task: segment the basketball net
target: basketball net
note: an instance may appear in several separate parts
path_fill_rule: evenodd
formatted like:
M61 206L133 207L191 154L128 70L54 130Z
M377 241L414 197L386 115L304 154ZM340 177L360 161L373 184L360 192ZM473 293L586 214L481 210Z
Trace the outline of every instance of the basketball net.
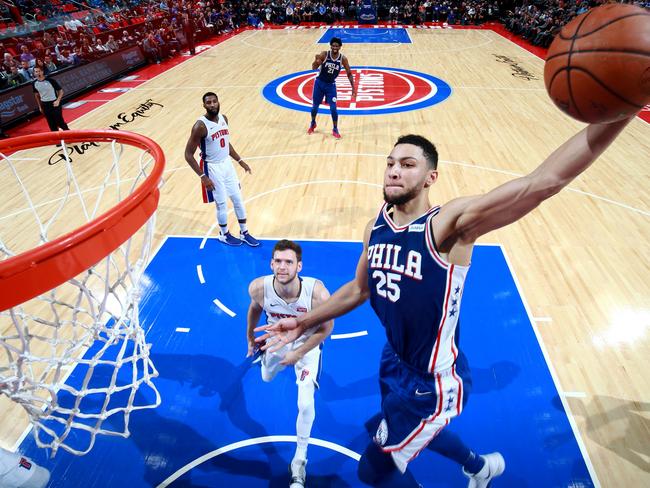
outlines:
M155 220L155 213L145 216L132 235L118 236L111 230L101 230L102 245L91 246L100 255L88 257L92 264L64 279L61 283L5 310L0 311L0 392L24 408L32 425L36 443L40 447L52 449L53 456L60 447L76 455L86 454L92 449L97 434L128 436L130 412L159 406L161 396L152 381L158 374L150 358L150 349L140 322L139 301L150 285L142 273L149 261ZM117 130L109 136L95 136L101 132L70 131L59 135L61 146L56 148L54 135L46 143L28 144L29 151L0 143L0 178L3 183L3 198L12 203L7 206L0 201L0 291L4 296L22 285L8 285L3 266L28 251L46 248L59 238L76 239L74 229L105 220L108 211L120 207L133 198L146 184L152 187L157 204L158 188L164 157L156 143L141 136L130 135L142 142L135 144L125 139L128 134ZM64 272L72 261L66 247L55 256ZM51 275L46 270L24 280L25 287ZM80 156L75 147L82 147L82 140L86 141L88 152ZM49 171L57 172L52 179L42 176ZM148 147L154 145L160 152L155 155ZM157 176L153 182L150 174L155 168ZM58 162L52 166L53 150ZM30 266L41 266L38 262L30 262ZM40 174L38 185L33 181Z

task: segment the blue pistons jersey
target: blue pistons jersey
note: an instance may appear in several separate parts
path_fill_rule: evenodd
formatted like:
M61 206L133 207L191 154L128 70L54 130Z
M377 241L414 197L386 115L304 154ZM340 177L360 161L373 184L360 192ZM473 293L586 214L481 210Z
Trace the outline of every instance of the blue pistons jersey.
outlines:
M460 266L446 262L438 253L431 229L431 219L438 214L440 207L434 207L406 226L397 226L390 216L391 206L384 203L370 234L368 250L368 278L371 305L386 330L388 342L402 362L422 373L437 373L453 367L460 353L458 346L459 332L459 312L464 285L469 266Z
M342 65L342 61L343 55L339 52L338 58L335 61L331 56L331 51L328 51L325 59L319 67L319 74L317 75L317 79L325 83L335 83L336 80L341 70Z

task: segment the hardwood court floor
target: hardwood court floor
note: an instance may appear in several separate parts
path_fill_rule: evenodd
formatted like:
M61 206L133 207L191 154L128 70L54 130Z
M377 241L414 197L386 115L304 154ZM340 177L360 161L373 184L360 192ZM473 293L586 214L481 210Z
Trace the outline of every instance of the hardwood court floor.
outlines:
M135 88L70 124L76 129L105 128L117 122L121 113L132 114L141 104L155 102L146 113L122 127L154 138L167 154L167 167L158 216L156 239L172 234L204 236L215 222L214 206L200 204L199 181L183 160L183 150L192 124L202 112L201 97L205 91L216 91L230 123L232 144L254 170L251 176L239 171L252 234L262 237L361 239L364 226L380 207L384 160L399 134L420 133L435 141L441 158L439 180L430 193L432 203L442 203L456 196L485 192L511 178L531 171L554 149L583 126L563 115L553 106L543 87L543 61L489 30L410 30L412 44L345 44L342 50L353 66L384 66L428 73L446 81L454 91L447 101L422 110L374 116L340 116L341 141L329 136L331 122L327 116L319 116L319 132L307 136L308 114L273 105L262 97L262 87L280 76L309 69L314 54L323 48L316 44L323 30L247 30ZM595 165L563 191L520 222L485 236L480 242L502 243L510 258L550 361L602 486L609 487L637 487L650 485L650 416L650 383L646 373L650 351L650 176L650 125L637 118ZM0 433L5 445L11 445L25 426L24 415L4 401ZM50 178L40 167L40 179Z

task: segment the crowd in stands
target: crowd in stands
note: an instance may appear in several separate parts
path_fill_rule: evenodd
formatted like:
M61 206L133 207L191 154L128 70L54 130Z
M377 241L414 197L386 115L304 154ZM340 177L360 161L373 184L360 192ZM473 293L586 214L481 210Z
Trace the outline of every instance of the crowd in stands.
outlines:
M33 68L40 65L47 73L89 62L126 47L140 45L149 62L158 62L187 48L194 52L192 40L234 30L241 26L261 27L267 24L356 21L362 0L83 0L70 3L65 0L0 0L0 54L2 61L0 72L0 91L34 80ZM492 20L501 20L509 30L534 44L548 46L558 29L576 15L608 0L375 0L379 21L415 25L427 22L445 22L451 24L479 24ZM649 6L648 0L636 0L636 4ZM39 30L33 32L35 24Z

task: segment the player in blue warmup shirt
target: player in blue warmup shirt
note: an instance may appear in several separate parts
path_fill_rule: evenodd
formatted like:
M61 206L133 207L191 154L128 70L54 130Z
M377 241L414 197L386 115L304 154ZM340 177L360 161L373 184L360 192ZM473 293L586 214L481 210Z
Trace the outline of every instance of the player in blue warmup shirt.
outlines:
M483 195L456 198L441 206L431 206L427 190L438 180L437 152L433 144L423 137L414 135L400 137L388 157L384 177L384 204L376 218L368 223L364 237L364 248L356 269L356 276L318 307L296 319L283 319L273 325L257 328L268 332L255 340L267 342L262 349L275 350L296 339L305 330L350 311L368 299L386 330L387 340L380 363L381 418L373 440L360 459L358 473L360 479L371 486L396 488L419 486L406 466L426 447L458 463L469 480L468 488L485 488L505 470L505 461L499 452L479 456L468 448L459 437L444 427L464 409L471 386L470 372L459 342L459 310L474 243L480 236L516 221L563 188L587 168L610 145L631 119L606 124L591 124L562 145L531 173L508 182Z
M316 120L318 109L324 98L329 105L333 122L333 126L332 135L338 139L341 137L338 129L338 115L336 103L337 101L336 80L342 67L345 68L349 81L352 87L352 98L356 97L356 90L352 73L347 59L340 51L342 44L341 38L333 37L330 41L330 50L321 52L315 56L315 60L312 64L312 69L320 70L314 82L312 99L311 122L308 130L308 134L312 134L317 127Z

